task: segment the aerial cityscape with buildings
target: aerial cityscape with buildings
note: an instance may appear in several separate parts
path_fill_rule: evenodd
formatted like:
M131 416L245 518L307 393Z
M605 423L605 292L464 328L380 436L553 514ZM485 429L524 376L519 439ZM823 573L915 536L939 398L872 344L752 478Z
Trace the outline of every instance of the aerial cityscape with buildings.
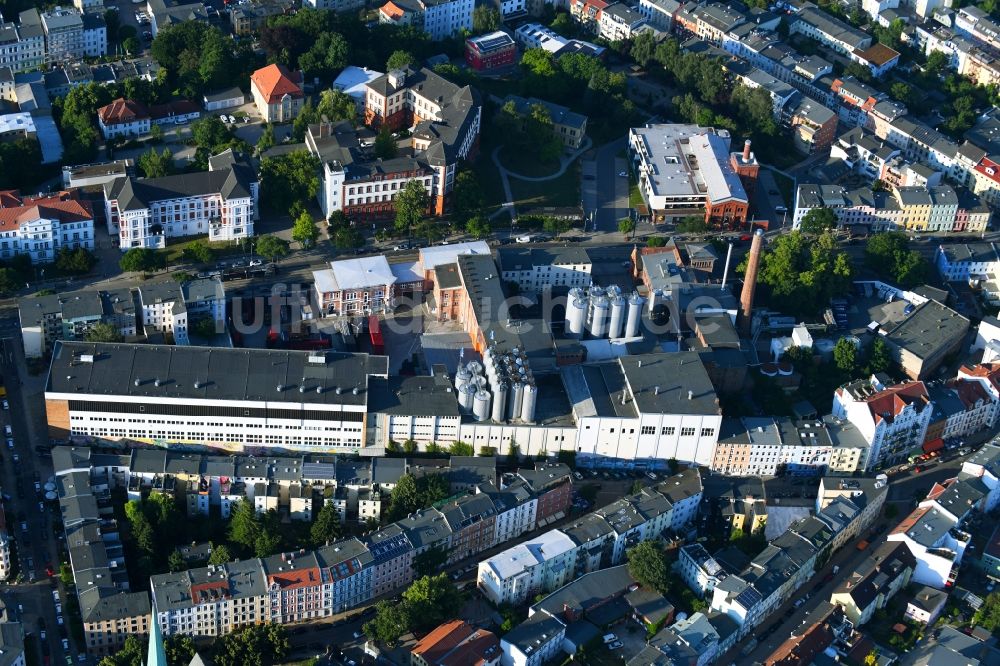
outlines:
M75 0L70 4L0 2L0 505L0 666L536 666L569 664L647 666L1000 666L1000 259L992 215L1000 206L1000 6L990 0L557 0Z

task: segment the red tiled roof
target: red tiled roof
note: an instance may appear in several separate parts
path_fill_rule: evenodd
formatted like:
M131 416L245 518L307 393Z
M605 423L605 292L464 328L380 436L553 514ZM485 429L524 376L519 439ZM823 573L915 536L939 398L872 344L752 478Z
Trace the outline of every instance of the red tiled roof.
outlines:
M812 624L802 635L796 635L787 639L770 655L763 662L765 666L807 666L812 663L814 658L828 647L833 642L833 634L828 624L824 622Z
M866 399L871 414L876 425L884 419L890 422L901 413L904 408L910 405L915 405L919 408L929 404L930 400L925 386L923 382L918 381L905 383L888 388L873 395Z
M892 530L891 534L906 534L924 515L930 511L932 507L928 506L929 507L917 507Z
M80 200L76 192L63 191L49 195L19 198L16 191L0 192L0 232L17 227L26 222L42 218L57 219L61 222L72 222L93 220L93 213L90 202Z
M127 100L123 98L118 98L107 105L98 109L98 114L101 121L104 125L112 125L132 122L138 120L144 119L149 117L148 109L142 103L132 100Z
M401 8L397 5L390 1L386 3L380 8L380 12L385 14L388 17L394 20L397 20L401 18L405 15L405 10Z
M477 666L493 660L499 654L500 646L497 637L491 632L473 627L462 620L455 619L447 622L439 626L417 643L412 650L412 654L419 655L426 663L438 666Z
M276 584L283 589L295 589L307 587L312 587L320 583L320 572L318 567L312 567L308 568L297 568L278 573L268 575L268 584Z
M296 98L302 97L303 93L300 84L302 76L300 72L292 73L283 65L271 64L254 72L251 77L252 85L257 89L268 104L276 103L286 94Z

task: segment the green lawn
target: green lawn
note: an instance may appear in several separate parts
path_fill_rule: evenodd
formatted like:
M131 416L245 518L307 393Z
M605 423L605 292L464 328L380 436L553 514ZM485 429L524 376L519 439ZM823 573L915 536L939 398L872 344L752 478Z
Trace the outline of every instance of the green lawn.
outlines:
M499 173L491 158L491 154L496 145L484 135L480 148L478 156L472 167L483 194L484 200L484 209L488 215L505 203L505 196Z
M559 162L543 162L527 151L517 149L510 146L504 146L500 154L500 160L504 167L513 172L531 177L540 177L550 175L559 169Z
M518 208L557 207L580 206L580 179L578 162L574 162L561 177L551 180L537 182L525 181L515 178L509 178L514 202Z
M167 260L167 265L171 266L181 262L184 250L193 243L198 242L206 242L202 236L192 236L181 238L173 242L169 242L166 248ZM207 242L213 253L214 258L218 259L223 257L244 254L244 251L238 243L224 241L222 242Z
M631 170L629 172L629 205L631 208L635 208L641 205L645 205L645 202L640 191L638 184Z

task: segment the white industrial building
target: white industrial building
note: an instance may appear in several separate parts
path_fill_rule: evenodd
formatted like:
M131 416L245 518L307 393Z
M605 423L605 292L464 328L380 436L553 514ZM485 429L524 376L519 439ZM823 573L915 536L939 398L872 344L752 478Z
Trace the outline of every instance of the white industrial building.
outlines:
M60 342L55 344L45 395L50 436L57 439L83 438L110 441L208 446L234 452L243 448L356 453L365 447L370 378L388 378L387 357L358 354L103 343Z

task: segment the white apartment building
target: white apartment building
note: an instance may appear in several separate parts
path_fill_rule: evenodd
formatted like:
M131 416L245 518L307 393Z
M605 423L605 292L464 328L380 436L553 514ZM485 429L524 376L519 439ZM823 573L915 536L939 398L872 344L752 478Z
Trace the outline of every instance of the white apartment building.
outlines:
M680 8L680 3L675 0L640 0L638 8L640 13L644 16L648 23L657 28L668 32L672 31L675 17L677 12Z
M524 50L536 48L541 48L551 53L557 52L568 44L569 40L563 37L549 28L537 23L527 23L518 27L515 32L515 38L519 46Z
M620 2L616 2L602 9L598 25L598 36L611 42L632 39L640 28L646 23L645 17L638 10Z
M81 248L93 250L95 241L93 213L90 202L81 200L77 191L64 191L51 194L23 197L9 193L0 203L0 258L8 259L16 255L27 255L33 263L52 263L60 250Z
M585 249L572 247L558 248L503 248L498 251L498 263L503 281L517 283L520 292L540 293L551 287L571 288L576 287L589 287L592 283L592 260Z
M678 559L674 565L674 569L682 579L699 597L703 598L711 594L717 584L729 575L699 542L682 546L679 550Z
M206 235L209 241L229 241L254 236L254 224L258 216L259 183L255 172L230 151L210 158L208 172L196 174L182 174L150 179L119 178L104 186L105 210L109 235L117 237L120 250L124 252L132 248L165 249L167 237Z
M850 56L856 51L863 51L872 45L872 37L863 31L855 28L814 6L804 8L795 14L791 21L790 30L791 34L801 34L816 40L845 55Z
M978 479L982 482L988 492L982 502L982 510L988 513L1000 505L1000 446L995 440L984 446L964 461L961 469L962 473Z
M864 468L871 469L897 462L906 458L910 450L920 447L924 441L933 410L926 387L922 381L908 382L886 387L873 378L859 381L837 389L834 396L832 415L836 418L848 421L854 425L870 447Z
M52 367L45 393L50 432L62 439L78 436L108 441L127 440L161 444L180 443L207 445L232 451L267 446L304 451L357 452L365 446L365 428L370 377L388 378L387 357L354 354L145 345L60 342L54 347Z
M0 24L0 67L8 67L15 72L31 70L40 68L45 61L45 35L37 9L29 9L21 13L18 23L8 22Z
M188 330L188 314L180 284L172 280L142 283L137 289L142 310L142 324L148 336L153 331L172 334L175 345L189 345Z
M573 579L577 545L569 536L558 530L552 530L515 546L479 563L477 578L477 587L486 597L497 605L508 603L516 605L530 599L535 593L560 587Z
M971 536L959 529L958 523L953 517L933 506L922 504L915 509L894 529L887 535L887 541L900 541L906 544L917 561L917 566L912 575L912 580L917 583L943 589L953 580L952 571L957 571L965 551L971 541Z
M577 459L581 465L609 465L662 467L668 459L710 465L723 421L714 389L700 358L694 351L624 357L615 360L587 366L566 366L561 372L577 426ZM594 396L605 396L604 401L595 401Z
M712 469L723 474L761 476L782 473L793 475L812 474L830 466L835 446L826 424L818 419L793 422L787 419L777 419L766 417L748 417L740 419L724 419L720 438L713 456Z
M336 316L352 314L371 314L391 311L395 304L394 285L397 280L384 255L332 261L329 269L313 271L314 287L317 307L321 316Z
M504 488L505 492L499 493L489 492L496 508L494 544L505 543L516 538L535 527L537 518L538 498L529 492L522 481ZM476 492L486 492L480 487Z
M213 278L197 279L186 282L182 285L183 301L189 317L195 319L206 317L211 319L219 326L224 325L226 316L226 299L225 290L219 277Z
M966 281L972 278L984 278L1000 272L1000 253L994 243L978 242L967 243L943 244L938 247L935 259L936 266L942 278L947 281Z
M75 9L57 6L53 9L41 13L41 21L45 34L46 56L49 61L64 61L77 60L86 57L99 57L107 54L107 38L106 27L102 17L90 13L86 15Z
M411 25L422 29L433 41L442 40L453 36L463 30L471 32L474 0L390 0L379 9L379 19L381 23L399 25Z

